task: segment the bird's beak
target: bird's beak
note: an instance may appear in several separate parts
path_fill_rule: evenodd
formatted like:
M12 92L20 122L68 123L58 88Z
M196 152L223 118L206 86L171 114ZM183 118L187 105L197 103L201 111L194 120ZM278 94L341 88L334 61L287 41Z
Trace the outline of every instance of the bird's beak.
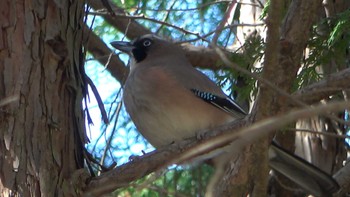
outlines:
M129 54L135 47L129 42L121 41L114 41L110 43L113 47L121 51Z

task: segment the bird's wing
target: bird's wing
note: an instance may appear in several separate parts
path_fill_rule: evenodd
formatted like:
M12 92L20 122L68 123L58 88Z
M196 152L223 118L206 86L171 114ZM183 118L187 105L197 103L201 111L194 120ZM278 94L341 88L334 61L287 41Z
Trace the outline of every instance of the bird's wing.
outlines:
M242 107L224 93L220 87L211 80L204 74L191 66L187 61L182 61L178 60L178 62L172 62L179 66L172 66L169 72L170 76L173 71L177 75L173 75L178 83L193 93L197 97L206 102L236 117L243 117L248 114Z
M224 97L218 96L214 94L207 92L202 91L195 89L191 89L192 92L198 97L204 101L211 104L228 113L236 116L238 115L241 117L247 115L247 112L233 100L228 97Z

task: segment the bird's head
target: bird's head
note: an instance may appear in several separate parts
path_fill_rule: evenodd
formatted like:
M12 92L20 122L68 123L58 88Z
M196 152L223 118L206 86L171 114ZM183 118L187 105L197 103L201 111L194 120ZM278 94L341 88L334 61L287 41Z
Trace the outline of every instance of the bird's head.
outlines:
M120 41L114 41L110 43L113 47L119 50L128 54L133 58L136 63L140 63L149 59L154 59L158 57L167 57L171 56L175 54L183 53L182 49L177 45L152 34L146 34L135 39L130 42Z

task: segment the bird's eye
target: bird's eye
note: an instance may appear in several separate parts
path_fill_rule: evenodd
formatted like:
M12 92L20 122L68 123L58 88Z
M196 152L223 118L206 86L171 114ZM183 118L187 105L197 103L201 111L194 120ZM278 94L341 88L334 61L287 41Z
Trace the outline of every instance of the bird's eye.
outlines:
M143 46L147 47L151 45L153 43L151 41L147 39L148 40L144 40L143 42Z

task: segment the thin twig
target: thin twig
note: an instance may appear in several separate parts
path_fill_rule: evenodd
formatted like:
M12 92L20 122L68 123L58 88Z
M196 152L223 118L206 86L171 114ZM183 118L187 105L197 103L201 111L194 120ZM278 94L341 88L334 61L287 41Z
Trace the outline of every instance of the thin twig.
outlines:
M341 138L345 139L346 138L350 138L350 136L348 135L341 135L333 133L326 132L320 131L311 130L307 129L301 129L297 128L299 129L293 128L288 128L285 130L300 132L313 133L311 134L323 135L337 138Z
M109 124L109 121L107 116L106 111L103 104L102 100L96 87L91 79L87 76L86 75L86 80L92 91L95 97L98 104L98 106L100 110L102 118L105 124Z
M186 40L184 41L180 41L176 43L181 43L194 42L200 40L205 41L209 43L210 43L206 38L210 36L216 32L218 30L214 30L204 35L202 35L196 34L197 38L193 39ZM226 29L230 29L236 27L245 26L250 27L248 26L252 27L261 26L265 25L265 23L260 23L252 24L242 23L240 24L236 24L228 25L222 28L224 29L220 30L222 31Z
M232 2L229 0L224 0L220 1L215 1L202 4L200 6L192 8L180 9L154 9L148 8L142 9L147 11L162 12L179 12L190 11L199 10L205 8L205 7L217 4L223 3L227 3ZM134 8L122 8L125 9L129 10L132 9L136 9Z
M114 125L112 129L112 131L109 137L103 152L100 163L100 166L104 166L105 160L107 155L107 151L110 151L111 144L113 139L114 139L114 135L117 130L116 128L117 124L118 121L114 121ZM117 106L116 112L117 116L116 114L116 120L118 120L118 116L119 116L121 110L122 102L120 101Z
M223 0L221 1L215 1L202 4L200 6L192 8L180 9L158 9L146 8L142 8L142 10L148 11L161 12L178 12L191 11L203 9L203 8L217 4L224 3L229 3L233 1L229 0ZM249 5L255 7L263 8L264 6L261 2L259 3L248 3L236 2L242 5ZM139 7L132 7L126 8L128 7L123 7L123 9L128 10L136 9L140 9Z
M289 94L278 87L276 85L254 73L252 73L247 70L232 63L226 56L220 48L214 45L211 45L220 57L224 64L236 70L237 71L247 75L255 79L268 86L281 95L284 96L292 101L297 104L304 107L310 107L301 101L296 99Z
M225 25L230 17L231 14L236 4L236 0L235 0L231 2L227 8L227 9L223 18L220 23L217 27L215 31L215 33L212 40L212 43L215 44L217 43L218 39L221 34L222 31L225 26Z
M191 32L175 25L162 21L152 18L147 17L143 15L137 15L133 16L129 15L124 15L116 14L116 17L124 18L129 19L135 19L133 20L141 19L146 20L157 23L162 24L168 26L185 33L193 35L197 35L198 33ZM90 12L87 14L99 16L108 15L108 13L106 12Z
M168 11L165 16L163 20L161 21L165 21L164 22L168 20L168 18L170 15L170 11ZM161 25L157 30L156 33L157 35L161 29L166 25L162 24ZM173 1L170 7L170 10L173 8L176 2L176 0L173 0Z

